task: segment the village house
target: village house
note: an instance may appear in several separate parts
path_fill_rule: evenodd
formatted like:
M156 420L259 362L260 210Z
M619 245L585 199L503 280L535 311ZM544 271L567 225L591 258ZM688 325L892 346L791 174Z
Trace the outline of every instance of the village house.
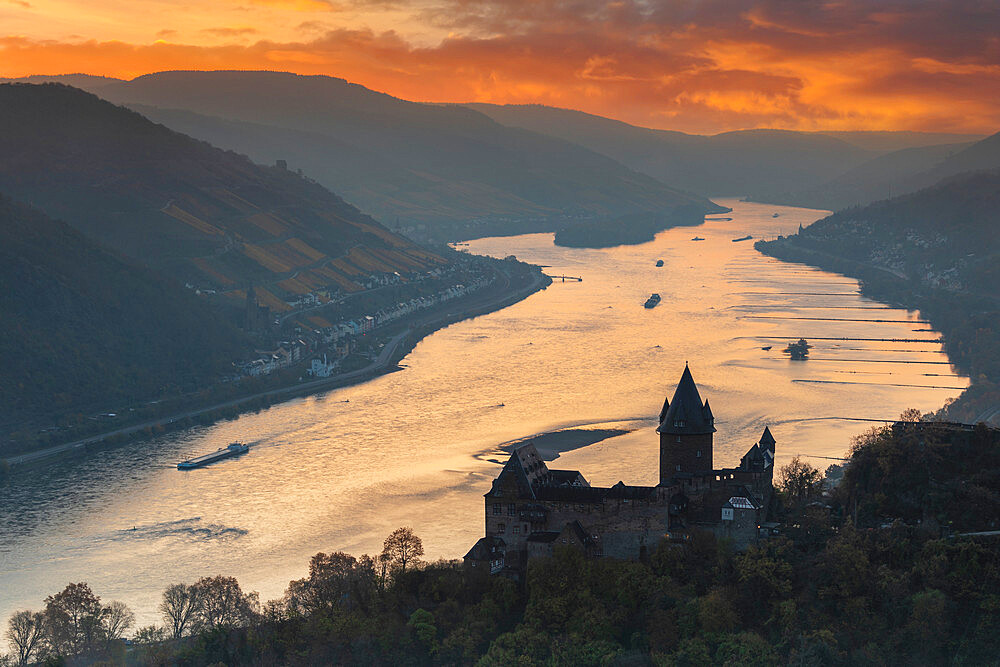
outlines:
M529 559L549 555L559 546L573 546L591 557L606 556L627 559L642 559L664 539L686 541L693 531L704 530L731 541L737 549L743 549L760 539L772 496L775 440L766 426L758 442L752 445L735 468L713 468L714 416L707 400L703 402L687 365L671 400L666 400L659 415L659 483L655 486L633 486L619 482L610 488L592 487L579 471L550 469L530 442L515 449L485 496L485 534L464 557L467 565L494 573L523 571Z

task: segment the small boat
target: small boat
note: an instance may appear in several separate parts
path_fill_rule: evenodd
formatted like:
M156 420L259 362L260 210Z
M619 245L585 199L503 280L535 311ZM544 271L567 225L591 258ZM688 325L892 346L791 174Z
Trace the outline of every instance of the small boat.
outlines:
M661 296L657 293L653 293L646 301L643 306L648 309L651 309L658 305L661 300Z
M771 216L774 218L776 218L780 216L780 214L779 213L775 213Z
M657 260L655 266L657 267L661 267L664 265L664 261L662 259L658 259L660 260Z
M746 235L746 236L738 238L732 239L732 242L739 242L752 239L752 235Z
M767 351L771 350L773 346L769 346L771 345L762 347L761 348L763 351Z
M190 459L177 464L177 469L182 470L189 470L204 466L226 458L232 457L247 453L249 450L249 445L241 442L230 443L226 448L222 448L212 453Z
M691 241L702 241L706 240L704 238L699 236L696 236L692 238Z

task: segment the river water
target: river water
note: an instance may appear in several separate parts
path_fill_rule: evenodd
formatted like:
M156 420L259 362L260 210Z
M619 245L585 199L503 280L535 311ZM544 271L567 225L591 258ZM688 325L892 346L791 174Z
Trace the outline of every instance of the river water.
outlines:
M658 442L653 419L688 363L717 420L715 465L732 466L768 424L776 439L779 466L795 454L842 457L852 437L874 425L861 419L894 419L904 408L936 409L967 386L966 378L955 376L934 333L915 312L892 309L859 296L857 283L845 277L764 257L752 249L752 241L731 242L747 233L759 238L793 232L823 215L814 210L724 201L735 210L701 226L668 230L644 245L599 250L555 248L550 233L472 241L470 251L547 265L549 274L580 276L584 282L560 282L507 309L453 325L426 338L403 361L404 369L360 385L283 403L261 412L30 471L0 489L0 623L16 608L41 608L43 598L72 582L87 581L104 600L123 599L146 625L155 621L158 598L167 585L220 573L237 576L246 589L260 591L263 600L280 596L289 580L305 575L309 557L318 551L379 552L386 533L408 524L423 538L428 558L460 558L483 532L483 496L499 469L498 443L571 426L625 426L634 432L563 454L552 466L581 470L593 484L656 484ZM239 439L253 443L249 455L191 472L176 471L175 463ZM789 340L805 337L814 345L809 361L791 361L780 351ZM664 297L655 310L641 307L653 291ZM811 459L821 470L832 460Z

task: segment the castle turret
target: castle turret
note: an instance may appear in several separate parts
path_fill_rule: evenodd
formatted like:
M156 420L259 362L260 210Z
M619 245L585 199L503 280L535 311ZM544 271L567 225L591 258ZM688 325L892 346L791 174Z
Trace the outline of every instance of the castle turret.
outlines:
M687 364L672 399L664 404L658 429L660 436L660 484L667 484L676 473L691 473L713 470L713 459L714 417L707 400L703 402Z

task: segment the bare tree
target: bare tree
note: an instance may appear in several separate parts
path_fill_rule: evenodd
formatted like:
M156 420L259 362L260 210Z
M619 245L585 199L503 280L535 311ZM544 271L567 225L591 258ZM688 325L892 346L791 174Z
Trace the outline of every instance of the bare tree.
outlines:
M120 640L128 630L135 625L135 615L124 602L118 601L112 601L104 607L103 611L104 629L106 640L106 644L109 649L113 642Z
M32 658L40 654L45 633L44 620L44 613L24 610L16 612L8 621L8 627L5 635L11 647L14 651L14 659L18 665L26 665L32 662Z
M180 583L168 587L164 592L159 608L163 618L167 624L167 629L173 638L179 638L187 632L193 631L200 603L196 587Z
M415 561L425 553L420 538L414 534L410 527L402 527L393 531L385 540L382 554L382 558L389 562L401 572L405 572L407 565Z

